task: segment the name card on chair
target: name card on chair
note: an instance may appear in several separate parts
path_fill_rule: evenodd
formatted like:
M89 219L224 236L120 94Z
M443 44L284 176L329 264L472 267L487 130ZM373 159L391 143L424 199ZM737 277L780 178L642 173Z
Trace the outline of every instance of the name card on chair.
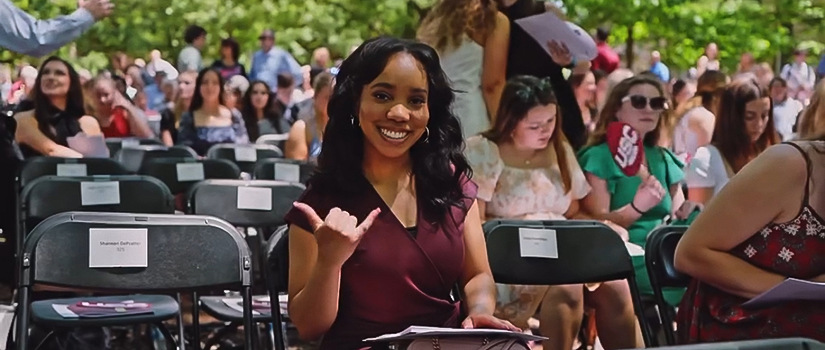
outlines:
M88 176L87 169L87 164L57 164L56 171L56 176Z
M300 166L296 164L282 163L274 163L274 179L279 181L296 182L300 182Z
M558 259L558 251L556 231L548 229L519 228L519 233L520 251L521 257L528 257L543 258Z
M177 177L177 181L181 182L192 181L199 181L205 179L203 163L177 163L176 166Z
M259 210L266 211L272 210L272 192L271 188L249 187L237 187L237 209Z
M234 149L235 161L252 162L257 162L257 150L253 147L235 147Z
M89 268L132 267L148 267L148 229L144 228L89 228Z
M140 141L139 139L131 138L121 139L121 147L124 148L140 146Z
M91 181L87 182L81 182L80 186L81 192L81 205L84 206L99 205L120 204L119 182L115 181Z

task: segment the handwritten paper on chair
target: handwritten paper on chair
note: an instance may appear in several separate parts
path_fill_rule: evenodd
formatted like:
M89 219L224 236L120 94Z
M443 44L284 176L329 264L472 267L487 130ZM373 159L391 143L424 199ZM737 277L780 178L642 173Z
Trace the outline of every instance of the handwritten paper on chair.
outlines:
M148 229L144 228L89 228L89 268L130 267L148 267Z
M81 182L81 206L120 204L119 181L90 181L88 182Z
M820 283L792 278L789 278L776 286L744 303L742 306L749 308L759 308L783 302L794 301L816 301L820 302L825 301L825 283Z
M519 237L521 257L528 257L543 258L558 259L558 253L556 230L545 229L519 228Z

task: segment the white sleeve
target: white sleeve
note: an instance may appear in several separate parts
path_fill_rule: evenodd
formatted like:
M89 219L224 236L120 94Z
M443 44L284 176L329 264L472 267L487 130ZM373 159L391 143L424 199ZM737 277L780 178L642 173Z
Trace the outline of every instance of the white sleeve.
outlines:
M713 161L712 160L711 151L706 147L700 147L696 152L694 156L691 160L685 172L685 181L689 189L690 188L714 188L717 182L716 175L711 165Z

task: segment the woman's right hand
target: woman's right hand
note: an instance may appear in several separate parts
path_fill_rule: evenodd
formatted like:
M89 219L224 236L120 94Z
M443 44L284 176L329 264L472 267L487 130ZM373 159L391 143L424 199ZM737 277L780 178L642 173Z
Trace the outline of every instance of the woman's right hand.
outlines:
M321 219L312 207L296 201L293 205L307 216L318 245L318 261L340 268L352 254L362 238L380 212L380 208L374 209L364 220L361 224L357 226L357 218L336 207L330 210L325 219Z
M648 211L660 203L666 194L666 191L659 181L653 176L647 176L639 186L631 204L636 208L643 213Z

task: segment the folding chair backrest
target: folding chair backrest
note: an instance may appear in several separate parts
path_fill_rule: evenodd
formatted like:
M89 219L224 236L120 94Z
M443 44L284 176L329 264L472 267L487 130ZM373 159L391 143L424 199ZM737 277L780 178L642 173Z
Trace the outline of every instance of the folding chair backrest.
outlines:
M645 258L648 272L652 283L658 284L658 287L687 287L691 280L691 277L676 270L674 264L674 256L676 247L679 241L688 227L686 226L662 226L652 231L648 237L645 248Z
M151 138L104 138L111 155L115 155L120 149L134 146L149 145L153 145L162 146L164 145L160 140Z
M237 226L252 227L273 227L285 224L283 217L291 208L294 201L298 199L305 189L303 184L264 180L205 180L195 185L190 189L188 197L189 213L201 215L209 215L219 217Z
M106 158L77 158L43 157L34 157L26 160L22 167L19 178L21 188L25 186L35 179L44 176L52 175L59 176L82 176L105 175L125 175L129 173L121 164L114 160Z
M208 288L249 285L251 264L249 249L235 229L226 222L214 217L156 214L67 212L50 217L35 228L26 240L23 258L24 263L23 286L38 283L68 287L113 291L184 291ZM130 258L114 259L96 259L91 267L90 253L99 255L112 254L130 254Z
M267 244L265 250L265 260L267 265L266 274L267 283L271 294L276 295L281 292L287 292L288 282L289 263L288 232L288 226L284 225L278 228L272 235Z
M594 221L498 221L487 221L483 226L487 242L488 256L495 281L499 283L537 285L555 285L599 282L629 278L634 276L632 261L625 245L617 233L604 224ZM555 236L556 258L530 257L522 257L520 232L525 229L547 230L546 237L551 241ZM552 255L553 251L542 251Z
M120 175L116 176L70 177L47 176L36 179L24 188L21 195L22 213L25 224L25 230L28 231L41 221L55 214L72 211L121 212L146 213L174 213L174 204L172 195L167 187L159 180L149 176L129 175Z
M173 194L186 193L190 187L199 181L207 179L238 179L240 176L240 170L235 164L226 160L212 159L172 158L153 158L145 160L139 172L143 175L151 176L160 180L168 187Z
M282 158L270 158L259 160L256 164L254 174L254 179L271 180L306 183L312 175L316 166L309 163L295 160Z
M137 173L146 160L156 158L168 158L172 157L179 158L197 158L197 154L190 147L177 145L172 147L158 146L135 146L123 148L115 155L115 159L125 167L130 173Z
M214 159L225 159L233 162L238 165L241 171L252 174L254 172L255 164L258 160L269 158L283 158L283 152L277 146L262 144L250 144L246 145L232 144L218 144L211 147L207 152L207 158Z
M282 134L268 134L259 136L255 142L256 144L271 145L275 146L282 150L286 149L285 148L285 144L289 137L288 133Z

